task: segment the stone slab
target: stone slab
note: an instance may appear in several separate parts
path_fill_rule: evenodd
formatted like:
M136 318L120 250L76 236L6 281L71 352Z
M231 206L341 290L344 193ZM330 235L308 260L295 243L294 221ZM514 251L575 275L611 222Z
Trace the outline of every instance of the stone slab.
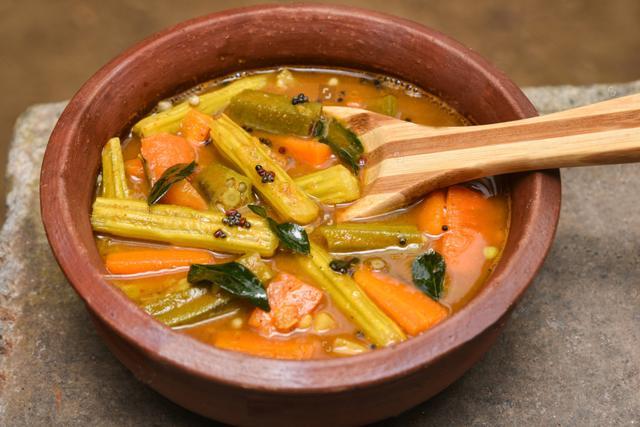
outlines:
M395 418L379 423L388 426L469 425L640 425L640 214L636 184L640 181L640 165L626 165L563 170L564 199L557 239L543 269L515 311L503 334L486 356L461 379L434 398ZM62 275L47 245L39 215L38 184L40 163L48 137L65 103L32 106L18 119L10 152L7 176L11 190L7 198L8 216L0 234L0 425L15 426L85 425L116 426L163 425L188 426L211 425L209 421L180 408L137 381L108 351L96 334L82 304ZM546 113L629 93L640 92L640 81L631 84L529 88L524 90L541 112Z

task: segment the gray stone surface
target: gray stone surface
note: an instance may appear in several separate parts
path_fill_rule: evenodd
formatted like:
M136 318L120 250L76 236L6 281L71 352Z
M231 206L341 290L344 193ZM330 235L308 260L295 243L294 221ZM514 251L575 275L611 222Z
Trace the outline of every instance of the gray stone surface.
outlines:
M455 425L640 425L640 216L637 184L640 180L640 166L628 165L567 170L563 172L564 203L556 241L543 269L519 305L501 337L487 355L460 380L434 398L396 418L380 423L392 426ZM95 333L83 305L66 282L50 253L40 221L37 191L39 166L47 139L64 103L33 106L19 118L11 148L8 171L10 187L7 219L0 234L0 425L97 425L104 426L165 425L190 426L211 424L206 420L179 408L139 382L110 354ZM633 92L640 92L640 82L626 85L533 88L525 90L540 110L545 113Z

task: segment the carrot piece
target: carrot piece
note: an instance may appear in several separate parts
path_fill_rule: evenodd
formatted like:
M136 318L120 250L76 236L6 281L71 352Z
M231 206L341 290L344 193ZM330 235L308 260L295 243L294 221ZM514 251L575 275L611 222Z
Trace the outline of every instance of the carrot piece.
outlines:
M249 319L249 325L255 328L261 333L267 335L275 331L288 332L295 328L302 318L313 311L321 301L323 294L320 290L299 280L295 276L280 272L269 284L267 288L267 293L271 311L266 312L258 308L254 309Z
M332 153L331 148L327 145L314 140L300 138L293 136L272 136L271 139L278 152L284 150L286 155L290 156L297 161L312 166L319 166L325 163L330 158Z
M124 162L126 175L131 178L135 178L139 180L143 180L146 178L144 168L142 161L138 158L134 158Z
M446 298L452 303L459 300L471 289L482 275L484 265L487 261L483 253L484 248L490 245L501 247L505 236L504 227L508 210L504 202L497 198L487 198L481 193L462 186L453 186L448 189L446 205L447 207L446 218L449 231L443 235L439 244L441 252L445 259L447 268L448 292Z
M216 159L215 151L203 143L209 138L211 125L213 121L213 117L197 110L192 107L185 116L180 124L182 135L194 148L196 161L199 165L204 167L212 162Z
M305 360L310 359L322 351L320 340L316 337L309 335L287 339L266 338L254 332L243 330L234 331L230 330L217 332L213 340L213 344L219 348L247 353L257 356L279 359Z
M200 143L204 141L208 138L211 124L213 120L213 118L207 114L201 112L193 108L192 107L182 120L181 125L182 136L191 143Z
M189 163L195 160L195 153L193 148L189 142L184 138L178 136L165 133L160 133L147 138L143 138L141 144L141 153L146 162L152 184L159 179L166 170L170 167L180 163ZM161 200L163 203L174 204L189 207L200 210L205 210L209 207L206 202L189 181L180 181L172 186L167 193Z
M200 144L195 147L196 155L196 161L199 167L203 168L207 166L211 163L217 160L220 160L217 155L214 148L211 146Z
M437 235L443 233L442 226L446 225L445 218L445 210L446 194L444 190L437 190L427 195L418 208L418 216L417 220L419 230L433 235Z
M189 181L184 180L175 183L161 200L163 203L184 206L199 210L208 210L208 204Z
M496 207L490 198L485 197L482 193L462 186L454 186L449 188L447 195L447 209L450 228L463 226L467 228L473 229L486 235L490 235L495 228L503 226L502 220L496 217Z
M490 237L495 234L495 230L503 227L504 219L500 213L497 205L480 193L462 186L455 186L448 189L446 200L447 211L446 219L449 230L442 238L442 245L447 264L456 262L467 265L473 264L472 258L479 258L483 264L485 258L475 256L478 254L468 254L462 259L457 259L468 251L473 245L478 247L477 251L482 252L482 248L490 243Z
M390 276L382 273L374 272L366 268L360 268L354 275L354 279L371 299L409 335L416 335L434 326L448 316L448 310L443 306L430 298L414 287L397 280Z
M213 263L216 259L209 253L204 251L196 250L160 249L140 249L118 252L114 252L107 254L105 261L106 266L109 272L113 274L132 274L172 268L182 266L187 266L198 263Z
M182 163L189 163L195 160L195 155L194 150L186 139L179 136L166 133L160 133L150 137L142 138L140 152L145 159L151 182L155 183L169 167Z

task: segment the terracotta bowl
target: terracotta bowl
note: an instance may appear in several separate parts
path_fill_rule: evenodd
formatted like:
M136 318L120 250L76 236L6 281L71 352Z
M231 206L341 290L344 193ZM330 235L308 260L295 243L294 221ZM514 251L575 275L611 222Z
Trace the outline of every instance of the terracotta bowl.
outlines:
M400 345L352 358L298 362L264 359L213 348L156 322L103 279L105 270L96 249L89 218L102 145L113 135L121 135L160 99L202 81L237 71L285 64L347 67L397 76L433 92L478 123L505 121L536 115L536 111L518 87L481 57L442 34L405 20L363 10L335 6L297 5L293 6L262 6L228 11L188 21L160 33L131 48L98 71L71 100L53 132L44 159L41 178L41 209L46 232L54 253L69 282L84 301L108 347L138 379L180 405L201 414L228 423L247 425L328 425L361 424L396 415L441 391L464 373L487 351L504 325L510 311L531 282L549 250L557 224L560 204L560 178L557 170L508 176L512 191L512 225L504 256L481 293L469 304L444 323Z

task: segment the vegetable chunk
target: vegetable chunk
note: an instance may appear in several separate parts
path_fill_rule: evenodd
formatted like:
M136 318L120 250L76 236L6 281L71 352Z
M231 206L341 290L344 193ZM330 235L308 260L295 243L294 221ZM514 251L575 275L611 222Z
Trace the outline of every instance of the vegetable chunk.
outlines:
M189 288L185 272L180 271L178 272L169 272L166 274L123 279L125 278L114 278L113 283L118 288L128 297L138 304L143 305L157 300L168 294L179 292Z
M330 204L337 204L350 202L355 200L360 197L360 189L358 179L346 168L342 165L336 165L328 168L299 177L293 180L303 191L319 200L323 203Z
M203 113L192 107L181 122L181 129L182 135L189 143L200 143L206 140L209 135L210 125L213 119L210 115Z
M186 139L179 136L165 133L161 133L153 136L142 139L140 151L144 159L151 183L155 183L167 169L177 164L188 164L195 161L195 154L193 149Z
M154 303L144 307L145 311L151 314L159 321L169 326L176 326L196 320L214 312L218 312L226 306L229 302L229 297L217 290L212 290L205 288L192 287L186 290L168 296Z
M162 199L164 203L169 204L183 206L202 211L207 210L208 206L206 202L189 181L179 181L173 185Z
M199 189L208 197L211 204L220 203L228 210L238 208L247 204L253 200L251 180L245 176L234 171L221 164L213 162L209 165L201 172L197 176L196 181Z
M267 84L267 76L263 75L256 75L242 78L214 91L199 95L199 103L195 108L200 112L211 115L222 111L228 104L233 97L247 89L259 89L263 87ZM189 112L192 109L187 100L167 110L147 116L133 126L132 130L137 136L147 137L159 133L176 133L180 128L181 121Z
M288 339L266 338L254 332L244 330L234 331L225 330L217 333L213 340L213 344L218 347L224 349L237 351L263 357L279 359L304 360L311 359L316 354L322 351L320 341L317 337L311 336L297 337Z
M246 90L233 98L225 112L241 124L273 133L284 134L292 134L302 136L309 136L320 119L322 108L321 104L316 102L293 103L291 98L284 95L273 94L256 90Z
M409 245L422 244L423 240L422 236L415 226L406 225L390 225L382 223L345 223L329 226L322 226L318 228L318 233L324 237L330 251L344 252L381 249L389 247L405 247Z
M462 186L453 186L448 189L446 201L446 219L449 230L443 235L438 244L447 264L447 272L448 287L447 299L454 301L460 298L475 282L474 278L479 277L486 261L484 254L484 248L488 246L502 247L505 236L503 228L507 221L508 212L495 198L487 198L481 193Z
M373 301L389 316L402 327L405 332L411 335L416 335L430 328L448 316L448 311L445 307L428 297L416 288L397 280L386 274L372 271L367 268L361 268L354 275L354 279Z
M145 161L150 181L152 185L159 180L164 172L171 167L177 164L188 164L195 161L195 153L193 148L187 140L178 136L164 133L160 133L151 137L143 138L141 144L141 153ZM209 207L206 202L189 181L180 181L172 186L161 200L162 203L179 205L188 207L199 210L205 210Z
M319 304L323 295L321 291L316 288L301 281L294 276L284 273L279 273L269 284L267 288L268 297L271 308L271 312L266 312L260 309L254 309L249 320L249 325L255 328L263 335L270 335L273 331L288 332L295 328L302 318L313 311Z
M113 138L108 141L103 150L102 155L102 177L103 195L106 197L127 199L129 197L127 184L125 174L125 167L119 138Z
M300 189L286 172L267 153L260 142L249 134L225 115L221 115L212 123L211 136L216 147L221 152L252 181L254 187L278 213L283 219L305 224L314 220L319 212L318 206ZM270 171L274 179L265 181L264 174L260 175L259 170Z
M428 233L432 235L438 235L445 231L443 228L448 228L445 217L446 213L446 190L437 190L427 195L418 208L418 216L417 220L420 231Z
M131 178L141 181L146 179L146 177L143 162L138 158L134 158L124 162L126 175Z
M310 166L317 167L321 166L330 159L332 153L331 148L327 145L312 139L305 139L293 136L276 136L271 138L275 147L297 161Z
M109 271L114 274L132 274L158 270L168 269L198 263L211 263L215 261L213 255L207 252L203 251L176 249L140 249L138 250L130 250L122 252L115 252L107 254L105 261L106 266Z
M272 256L279 242L265 220L254 215L246 216L252 225L250 229L226 226L222 221L224 214L216 212L204 212L184 207L172 205L158 205L148 206L145 201L110 199L97 197L93 205L91 223L94 230L122 237L144 239L223 252L236 253L257 252L263 256ZM226 237L220 238L215 236L216 230L221 230Z
M307 275L331 297L335 305L349 318L354 322L371 342L378 346L386 346L403 341L407 338L400 328L372 302L352 278L347 275L342 275L335 272L329 266L331 259L330 255L317 245L312 244L310 256L297 255L296 259L302 271Z

